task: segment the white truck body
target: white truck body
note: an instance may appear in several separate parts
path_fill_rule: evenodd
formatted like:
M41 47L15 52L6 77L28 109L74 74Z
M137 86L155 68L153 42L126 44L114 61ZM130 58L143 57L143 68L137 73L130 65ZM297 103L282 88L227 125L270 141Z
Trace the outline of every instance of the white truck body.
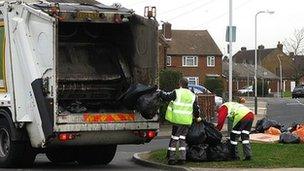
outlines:
M16 1L17 2L1 2L0 9L3 18L2 27L4 32L2 45L3 49L2 62L3 76L0 87L0 109L4 109L8 114L7 119L16 132L24 128L32 147L38 149L67 146L79 146L117 144L137 144L147 142L146 131L157 131L159 127L157 116L150 120L144 119L139 113L121 108L117 99L130 83L156 84L157 76L157 24L155 20L143 18L124 8L105 6L101 4L64 3L44 2L34 2L28 3ZM76 112L67 111L73 101L81 101L81 104L86 104L86 111ZM68 133L67 135L73 137L65 141L60 141L60 133ZM17 133L10 138L14 141L20 140ZM102 68L109 70L113 69L118 71L103 71ZM104 108L109 102L111 107ZM102 57L102 55L115 57ZM115 69L116 64L120 69ZM107 47L113 49L108 51Z

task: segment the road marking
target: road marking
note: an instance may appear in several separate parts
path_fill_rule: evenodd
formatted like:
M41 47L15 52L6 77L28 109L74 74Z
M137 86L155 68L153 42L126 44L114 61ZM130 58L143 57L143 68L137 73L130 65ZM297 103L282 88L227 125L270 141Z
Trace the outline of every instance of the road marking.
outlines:
M287 106L300 105L304 105L303 103L300 103L302 102L298 99L295 99L295 102L287 103L286 104Z

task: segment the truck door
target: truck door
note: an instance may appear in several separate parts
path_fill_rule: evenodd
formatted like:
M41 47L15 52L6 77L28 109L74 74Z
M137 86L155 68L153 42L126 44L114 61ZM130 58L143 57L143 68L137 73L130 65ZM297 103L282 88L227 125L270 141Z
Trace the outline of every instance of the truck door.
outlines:
M10 4L9 8L7 3L6 5L4 13L7 32L8 46L10 51L11 73L10 86L12 94L15 121L18 122L25 123L28 130L32 145L35 147L41 146L47 137L53 133L53 125L52 102L53 95L51 89L54 85L53 83L54 77L53 71L56 42L54 38L55 30L55 19L48 15L48 14L37 11L24 4L20 5ZM43 82L48 82L47 86L43 85Z
M133 34L134 42L134 72L133 70L135 82L137 82L151 85L156 84L155 80L157 76L158 60L158 38L157 34L158 26L157 22L155 20L147 19L135 15L131 18L130 22L132 23L131 26Z

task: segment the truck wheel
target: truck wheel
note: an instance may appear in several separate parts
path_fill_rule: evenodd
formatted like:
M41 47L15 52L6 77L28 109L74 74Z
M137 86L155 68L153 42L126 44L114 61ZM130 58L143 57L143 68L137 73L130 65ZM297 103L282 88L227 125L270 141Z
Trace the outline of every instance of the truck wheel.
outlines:
M79 149L78 153L77 162L82 165L94 165L99 164L106 165L112 161L115 155L116 151L117 145L106 145L104 146L90 146Z
M0 118L0 167L32 167L35 159L36 155L33 151L32 147L31 147L29 142L21 141L12 141L11 138L11 130L8 123L6 119L2 118Z
M55 163L62 163L71 162L75 162L76 159L74 150L70 148L69 149L59 148L55 148L53 149L49 149L46 153L47 158L52 162Z

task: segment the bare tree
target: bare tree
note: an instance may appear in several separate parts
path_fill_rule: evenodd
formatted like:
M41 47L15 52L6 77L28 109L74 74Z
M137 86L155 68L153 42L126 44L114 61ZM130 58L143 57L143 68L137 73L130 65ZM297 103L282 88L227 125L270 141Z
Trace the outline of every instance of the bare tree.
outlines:
M283 42L285 49L285 50L288 54L293 51L294 55L303 55L304 53L304 28L300 28L302 29L295 29L294 33L293 34L290 38L284 40L286 41Z
M285 40L283 43L285 48L285 52L289 54L293 52L293 56L289 56L291 57L293 61L293 65L292 66L293 70L292 79L296 81L297 85L299 81L304 75L304 67L302 63L299 63L299 60L295 58L302 58L304 54L304 27L300 29L295 29L293 34L290 38L286 39Z

